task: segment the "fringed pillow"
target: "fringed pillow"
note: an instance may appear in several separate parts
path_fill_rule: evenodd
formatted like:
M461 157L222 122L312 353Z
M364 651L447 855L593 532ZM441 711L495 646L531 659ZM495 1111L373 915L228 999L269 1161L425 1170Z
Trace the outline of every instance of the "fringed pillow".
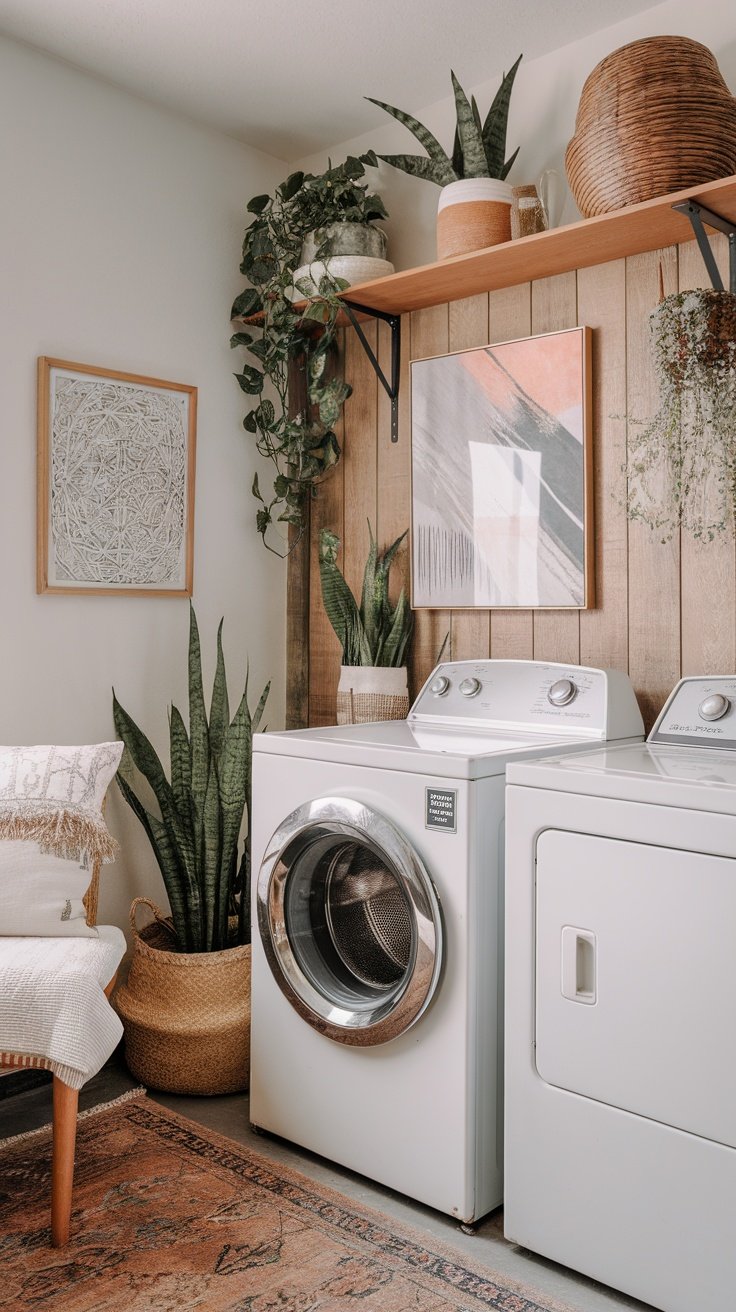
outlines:
M37 842L0 840L0 935L48 937L99 937L97 927L88 924L83 899L90 883L90 871L74 861L42 853Z
M117 769L123 750L121 741L83 746L0 746L0 839L38 842L42 853L77 862L91 869L95 862L110 863L114 858L117 846L104 822L102 806L106 791Z

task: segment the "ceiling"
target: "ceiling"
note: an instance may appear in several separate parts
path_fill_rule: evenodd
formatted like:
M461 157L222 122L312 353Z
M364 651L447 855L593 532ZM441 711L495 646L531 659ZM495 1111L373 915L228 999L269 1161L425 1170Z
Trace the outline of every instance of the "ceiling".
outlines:
M386 119L382 112L362 99L366 93L415 112L450 95L449 68L451 64L464 86L478 85L510 65L521 50L528 60L654 5L650 0L615 0L596 0L454 0L301 0L0 0L0 31L39 48L149 100L156 101L288 162L365 132Z

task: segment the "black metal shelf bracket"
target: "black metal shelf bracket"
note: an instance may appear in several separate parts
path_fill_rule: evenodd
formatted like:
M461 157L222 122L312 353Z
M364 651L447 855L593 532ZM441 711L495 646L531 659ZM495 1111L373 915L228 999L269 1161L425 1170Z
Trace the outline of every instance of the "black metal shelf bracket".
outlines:
M398 440L398 408L400 369L400 350L401 320L400 315L393 314L347 300L343 298L342 303L351 324L354 328L378 378L391 401L391 441L395 444ZM389 383L356 315L364 314L382 321L389 325L391 333L391 378Z
M722 232L728 237L729 249L729 291L736 295L736 225L733 221L725 219L693 200L684 202L673 205L673 210L682 213L690 222L713 287L716 291L725 291L724 284L713 253L704 225Z

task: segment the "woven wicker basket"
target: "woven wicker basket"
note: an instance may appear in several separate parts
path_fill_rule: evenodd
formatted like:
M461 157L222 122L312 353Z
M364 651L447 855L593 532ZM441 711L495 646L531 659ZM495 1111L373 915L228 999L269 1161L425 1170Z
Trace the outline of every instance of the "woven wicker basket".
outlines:
M440 192L436 232L438 261L484 248L511 240L511 214L512 190L510 185L500 180L487 178L459 179L443 187Z
M409 711L408 681L406 667L377 667L341 666L337 695L337 724L364 723L406 718Z
M634 42L611 53L594 69L583 86L574 135L567 148L565 160L569 186L583 217L589 217L736 173L736 102L727 88L711 50L692 40L677 36L660 36Z
M150 899L138 897L132 903L130 915L134 939L134 952L128 979L116 993L114 1003L125 1028L125 1058L133 1075L147 1086L177 1094L214 1095L241 1091L248 1088L250 1044L250 944L208 953L182 953L170 950L172 939L170 923ZM137 907L148 906L155 920L139 931L136 922Z

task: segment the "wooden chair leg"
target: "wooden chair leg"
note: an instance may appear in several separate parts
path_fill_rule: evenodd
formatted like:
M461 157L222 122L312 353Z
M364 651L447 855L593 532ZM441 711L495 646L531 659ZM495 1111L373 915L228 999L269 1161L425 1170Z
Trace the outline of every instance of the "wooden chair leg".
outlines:
M63 1083L58 1077L53 1077L53 1120L51 1225L52 1243L54 1247L64 1246L69 1239L79 1091Z

